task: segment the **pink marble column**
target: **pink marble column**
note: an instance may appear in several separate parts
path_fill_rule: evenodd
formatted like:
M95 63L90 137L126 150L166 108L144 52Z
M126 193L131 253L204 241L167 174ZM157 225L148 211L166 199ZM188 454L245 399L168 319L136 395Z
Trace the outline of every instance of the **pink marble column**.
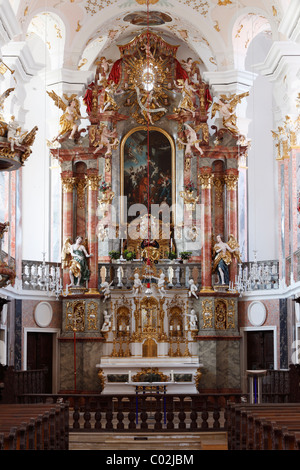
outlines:
M227 234L228 240L231 235L238 241L238 204L237 197L238 169L231 169L225 171L224 179L226 186L226 193L227 197L226 206L226 214ZM234 257L230 267L230 281L235 283L235 277L237 273L237 263Z
M90 294L99 295L98 286L98 248L97 227L98 219L97 215L98 197L98 193L99 185L101 178L98 174L97 170L95 171L91 170L87 172L88 190L88 202L87 225L87 230L88 246L89 254L92 254L93 256L89 258L90 279L88 285Z
M203 243L201 253L201 292L213 292L212 285L212 217L211 198L213 178L212 169L209 167L202 167L200 170L199 180L201 189L201 204L203 204Z
M73 230L74 211L73 202L73 194L75 178L73 176L73 172L66 171L61 173L62 189L62 246L69 237L72 243L74 242L73 237L74 237ZM70 283L69 274L69 270L65 269L63 273L63 286L66 287L66 285Z

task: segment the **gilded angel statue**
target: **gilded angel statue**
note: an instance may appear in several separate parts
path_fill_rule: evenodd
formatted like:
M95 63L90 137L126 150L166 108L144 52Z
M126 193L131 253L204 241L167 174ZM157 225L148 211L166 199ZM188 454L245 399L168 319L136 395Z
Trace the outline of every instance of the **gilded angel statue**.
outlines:
M232 255L236 258L238 262L241 262L239 246L233 235L230 235L229 239L227 243L223 242L221 235L217 235L216 242L213 247L213 272L217 272L219 279L219 283L223 285L229 285L229 266L232 261Z
M63 96L66 102L61 98L53 91L47 93L52 99L58 108L62 109L63 113L61 117L59 122L60 126L60 131L56 138L53 139L54 141L69 134L69 139L74 139L75 135L78 130L79 120L88 118L81 116L80 112L80 108L79 101L76 94L69 95L63 94Z
M83 239L79 235L76 239L73 245L69 237L65 242L62 251L62 269L69 269L70 280L71 282L67 287L84 285L88 281L90 277L90 272L88 266L87 258L91 257L93 254L88 254L86 241L83 245Z
M235 135L239 135L239 130L237 126L237 117L235 114L236 106L241 103L242 99L249 95L249 91L238 95L232 93L228 98L225 94L220 95L220 99L213 103L211 111L211 118L214 119L216 112L219 112L223 119L223 124L225 128Z

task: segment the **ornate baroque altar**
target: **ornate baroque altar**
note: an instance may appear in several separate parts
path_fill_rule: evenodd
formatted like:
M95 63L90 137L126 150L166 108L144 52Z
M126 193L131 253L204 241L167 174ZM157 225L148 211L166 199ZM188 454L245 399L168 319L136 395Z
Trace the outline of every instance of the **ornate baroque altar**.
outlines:
M63 202L62 227L63 238L62 261L64 267L62 302L62 332L60 340L61 386L63 390L77 390L101 390L105 393L133 393L135 383L145 383L145 377L152 377L149 383L166 382L167 392L193 393L197 390L240 390L239 364L240 360L237 305L238 295L234 288L239 253L238 248L237 209L238 159L247 152L247 146L236 125L235 107L244 96L224 97L222 101L215 101L202 77L199 63L190 59L181 62L177 58L178 46L169 43L154 33L148 31L119 46L120 57L114 61L102 57L97 60L97 68L93 82L87 85L83 103L91 125L85 130L80 128L80 112L75 110L80 98L69 96L69 105L63 102L65 112L61 119L62 131L53 141L52 155L57 158L61 167ZM208 126L209 113L222 115L222 126ZM74 117L71 125L62 121L65 113ZM52 92L48 94L57 105L62 99Z

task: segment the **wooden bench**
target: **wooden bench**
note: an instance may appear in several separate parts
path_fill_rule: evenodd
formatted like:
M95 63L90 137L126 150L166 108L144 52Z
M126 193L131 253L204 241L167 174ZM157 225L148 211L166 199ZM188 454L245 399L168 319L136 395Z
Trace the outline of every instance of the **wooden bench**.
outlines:
M228 448L232 450L269 449L282 449L287 447L291 448L298 449L299 436L297 433L300 429L300 403L294 403L278 404L268 403L266 404L258 404L252 405L246 404L230 405L228 412Z
M69 403L60 403L58 404L0 404L0 449L19 450L67 450L69 445Z

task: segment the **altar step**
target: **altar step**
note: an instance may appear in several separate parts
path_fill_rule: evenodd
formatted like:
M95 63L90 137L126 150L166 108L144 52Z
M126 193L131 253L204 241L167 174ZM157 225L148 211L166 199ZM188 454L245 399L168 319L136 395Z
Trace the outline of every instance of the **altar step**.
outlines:
M190 450L227 450L227 432L215 432L187 433L183 434L175 433L165 433L161 434L151 433L124 433L120 434L114 433L79 433L71 432L69 438L69 450L123 450L175 450L179 451Z

